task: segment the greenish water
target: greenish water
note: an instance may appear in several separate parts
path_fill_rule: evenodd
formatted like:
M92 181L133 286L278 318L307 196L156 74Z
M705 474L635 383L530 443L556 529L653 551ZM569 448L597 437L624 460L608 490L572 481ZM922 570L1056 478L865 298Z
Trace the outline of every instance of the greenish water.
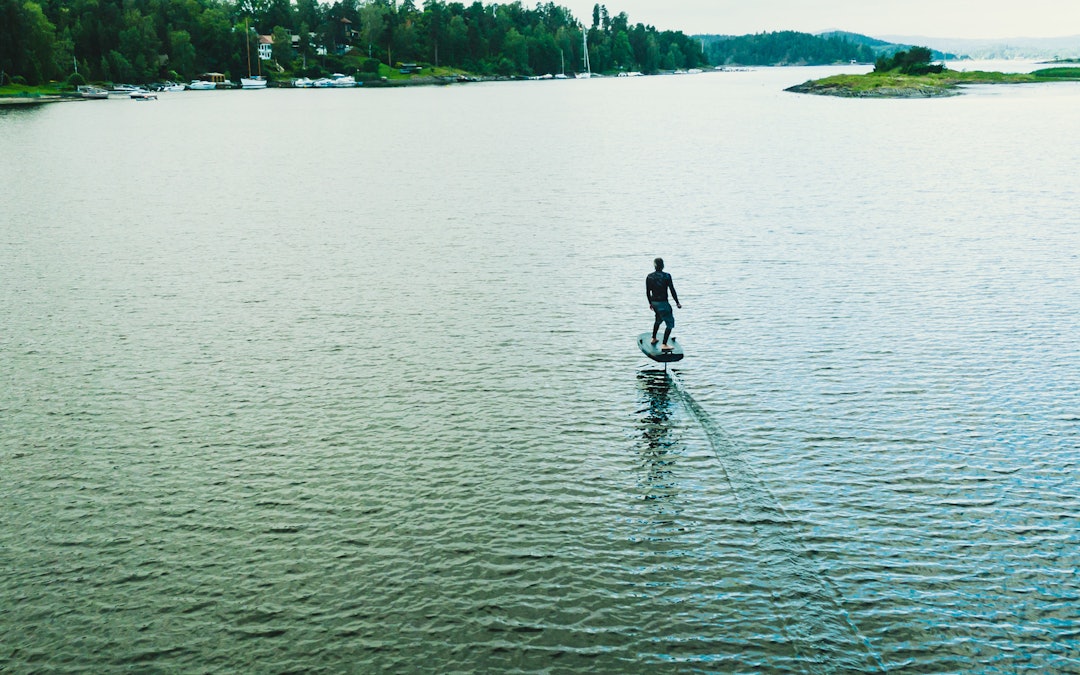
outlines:
M1068 672L1080 670L1078 426L1080 287L1078 87L1068 84L983 89L937 101L847 101L783 94L784 87L831 72L826 69L776 69L742 73L374 91L182 92L148 103L101 101L0 112L0 553L0 670L15 672ZM665 256L684 304L676 332L689 354L668 379L641 356L633 341L651 322L642 283L655 255Z

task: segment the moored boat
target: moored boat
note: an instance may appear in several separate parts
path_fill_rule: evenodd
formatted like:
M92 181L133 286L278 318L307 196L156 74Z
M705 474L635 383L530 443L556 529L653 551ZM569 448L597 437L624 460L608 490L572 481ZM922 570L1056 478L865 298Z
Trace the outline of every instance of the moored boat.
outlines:
M132 93L144 90L134 85L122 84L115 84L108 92L108 96L116 98L128 98Z
M318 88L348 88L360 86L353 76L347 76L341 73L335 73L329 78L320 78L314 81L311 86Z
M240 81L242 89L264 89L267 85L267 81L261 74L261 58L257 57L256 62L258 69L258 73L253 75L251 71L251 58L250 31L247 18L245 18L245 39L247 58L248 73L247 77L241 77Z
M210 81L202 80L194 80L188 85L188 89L195 90L211 90L216 89L216 83Z
M582 35L583 43L582 51L583 51L582 63L584 70L583 72L579 72L575 75L576 79L589 79L592 77L591 66L588 49L587 40L587 33L583 31Z
M97 87L89 85L81 85L77 87L77 91L82 98L91 99L108 99L109 93L107 90Z

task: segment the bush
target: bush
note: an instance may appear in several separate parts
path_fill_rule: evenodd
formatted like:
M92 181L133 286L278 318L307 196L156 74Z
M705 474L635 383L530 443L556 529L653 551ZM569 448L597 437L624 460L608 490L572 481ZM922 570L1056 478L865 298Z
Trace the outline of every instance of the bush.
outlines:
M323 66L327 72L345 72L344 60L338 56L330 55L323 56L324 61Z
M1042 78L1062 78L1073 79L1080 78L1080 68L1070 67L1058 67L1038 70L1033 73L1034 76Z
M874 72L881 73L893 71L898 71L903 74L912 75L920 75L932 73L941 73L944 69L943 63L931 65L932 53L930 49L925 47L914 47L908 51L898 51L891 57L880 56L875 63Z
M515 74L518 69L515 63L506 57L501 57L494 69L497 74L505 76L509 76Z
M27 83L27 79L23 76L20 75L10 76L10 81L12 84L25 86Z
M380 62L378 59L370 58L365 58L360 62L358 70L363 73L369 73L378 74L379 70Z
M75 72L70 75L67 79L67 84L73 87L84 86L87 82L86 78L80 73Z

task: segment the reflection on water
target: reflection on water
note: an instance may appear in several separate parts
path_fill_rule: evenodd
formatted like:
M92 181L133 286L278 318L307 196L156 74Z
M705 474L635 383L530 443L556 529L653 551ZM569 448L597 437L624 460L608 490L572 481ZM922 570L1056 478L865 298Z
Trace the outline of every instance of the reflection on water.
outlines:
M671 382L666 371L644 370L638 373L639 385L647 407L639 411L642 442L641 451L642 465L645 471L642 488L645 492L644 498L648 500L664 501L673 500L677 495L674 467L678 458L679 441L670 428L669 421L674 403L670 395Z

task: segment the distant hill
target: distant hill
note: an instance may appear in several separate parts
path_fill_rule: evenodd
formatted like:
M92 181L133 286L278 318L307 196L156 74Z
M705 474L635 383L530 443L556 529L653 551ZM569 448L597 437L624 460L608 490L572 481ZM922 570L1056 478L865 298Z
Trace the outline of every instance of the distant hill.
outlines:
M760 65L775 66L798 65L823 65L853 62L868 64L874 63L879 56L891 56L897 52L916 46L933 47L925 43L894 43L860 34L841 31L832 31L815 35L792 31L782 31L738 36L722 35L697 35L693 38L701 40L710 63L717 65ZM945 58L952 60L960 58L957 54L933 50L933 58L939 60Z
M798 65L823 65L852 62L873 63L877 56L876 52L867 45L859 44L837 37L824 37L793 31L784 31L739 36L707 35L693 36L702 42L708 61L714 65L775 66Z
M1052 38L969 39L902 36L883 36L883 39L929 47L933 49L963 54L976 59L1055 59L1080 58L1080 35Z
M952 60L963 58L962 51L948 51L949 47L935 47L921 38L914 38L889 41L860 34L842 31L828 31L817 35L821 37L844 39L855 44L865 45L873 49L878 56L891 56L898 51L906 51L917 46L929 47L932 51L932 59L937 60L947 59Z
M888 48L896 45L889 42L861 34L838 30L836 31L828 31L815 34L824 38L837 37L856 44L866 45L872 48Z
M1080 35L1055 38L1021 38L986 40L905 36L889 36L873 37L856 33L836 30L815 34L787 31L737 36L727 35L698 35L693 38L702 42L710 63L718 65L822 65L847 62L874 63L878 57L887 56L919 46L931 48L933 60L988 59L1080 59Z

